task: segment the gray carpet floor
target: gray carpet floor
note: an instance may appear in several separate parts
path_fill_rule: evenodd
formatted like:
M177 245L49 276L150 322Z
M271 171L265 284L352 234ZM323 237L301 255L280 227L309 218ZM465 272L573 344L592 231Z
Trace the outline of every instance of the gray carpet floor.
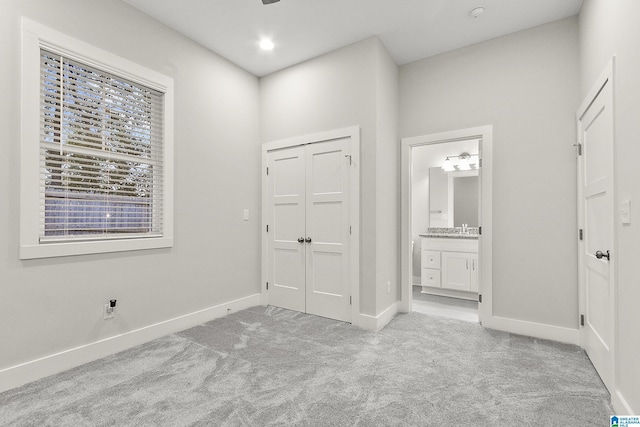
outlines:
M175 426L258 426L281 425L336 426L607 426L612 411L609 395L584 352L579 347L483 329L479 324L418 314L399 315L379 333L364 331L345 323L271 307L254 307L163 338L0 394L0 425L35 426L127 426L150 425Z

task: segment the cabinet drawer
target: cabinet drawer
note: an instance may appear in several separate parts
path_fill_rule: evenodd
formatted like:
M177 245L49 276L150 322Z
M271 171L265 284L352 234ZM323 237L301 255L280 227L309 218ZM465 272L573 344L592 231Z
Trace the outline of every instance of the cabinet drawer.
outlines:
M441 287L441 281L440 270L436 269L424 268L422 269L421 284L422 286Z
M428 251L424 250L426 251L422 251L422 268L436 269L440 269L440 251Z

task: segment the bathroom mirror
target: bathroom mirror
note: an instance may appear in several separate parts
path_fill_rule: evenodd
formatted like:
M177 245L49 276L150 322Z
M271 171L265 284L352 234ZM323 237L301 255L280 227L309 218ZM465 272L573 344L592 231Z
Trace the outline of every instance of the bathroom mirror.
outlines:
M429 227L461 227L463 223L471 227L478 227L478 211L479 179L477 170L465 171L445 172L439 167L431 167L429 171Z

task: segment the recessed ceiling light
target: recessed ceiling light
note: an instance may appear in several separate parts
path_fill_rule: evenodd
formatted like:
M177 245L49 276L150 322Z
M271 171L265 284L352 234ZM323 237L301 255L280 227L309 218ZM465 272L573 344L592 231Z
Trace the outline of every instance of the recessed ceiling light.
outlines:
M470 16L474 18L478 18L480 16L485 12L485 8L483 7L477 7L473 9L472 9L470 13Z
M259 44L261 49L266 50L273 50L275 46L273 42L271 40L267 39L262 39Z

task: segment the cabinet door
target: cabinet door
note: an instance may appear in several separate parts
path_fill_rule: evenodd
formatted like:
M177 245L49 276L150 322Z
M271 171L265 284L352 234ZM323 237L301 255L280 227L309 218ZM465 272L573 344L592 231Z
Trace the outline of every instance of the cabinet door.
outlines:
M442 252L441 255L442 266L441 270L442 288L464 291L471 291L471 254L460 252Z
M478 274L479 266L478 259L478 255L478 253L470 254L471 263L470 280L470 290L473 292L479 292L478 281Z

